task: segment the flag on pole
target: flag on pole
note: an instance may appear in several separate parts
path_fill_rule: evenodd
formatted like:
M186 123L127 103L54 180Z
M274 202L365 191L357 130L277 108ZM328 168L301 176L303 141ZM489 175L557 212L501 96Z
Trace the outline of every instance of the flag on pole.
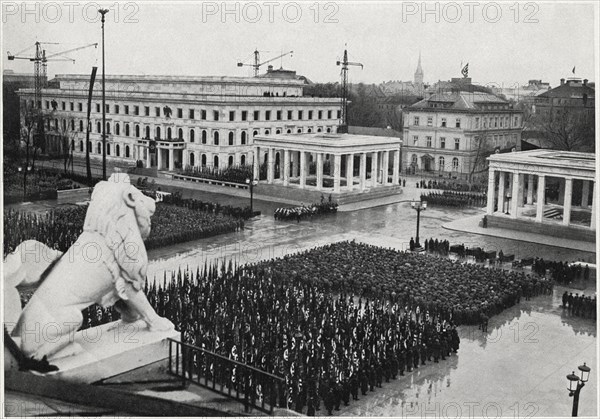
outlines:
M574 66L572 70L572 73L575 74L575 71L576 67Z
M462 68L461 72L464 78L468 77L468 69L469 63L468 63Z

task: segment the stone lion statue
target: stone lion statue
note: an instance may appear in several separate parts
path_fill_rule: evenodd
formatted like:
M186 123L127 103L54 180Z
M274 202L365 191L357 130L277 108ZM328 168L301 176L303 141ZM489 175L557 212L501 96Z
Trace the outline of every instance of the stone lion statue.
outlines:
M130 183L129 176L124 173L115 173L106 181L99 182L94 189L87 212L82 233L74 244L62 255L54 253L43 261L40 269L26 272L15 264L14 254L7 257L13 266L4 271L16 273L13 279L4 277L6 285L17 286L22 280L33 284L37 278L40 284L18 318L10 336L20 338L20 349L27 358L39 359L52 356L72 342L74 332L78 330L83 321L82 310L95 303L105 306L114 305L121 315L122 321L129 323L142 319L150 330L168 330L174 327L170 321L157 315L149 303L143 291L148 261L143 239L149 236L151 228L151 217L155 210L155 201L144 195ZM45 270L40 278L41 268Z

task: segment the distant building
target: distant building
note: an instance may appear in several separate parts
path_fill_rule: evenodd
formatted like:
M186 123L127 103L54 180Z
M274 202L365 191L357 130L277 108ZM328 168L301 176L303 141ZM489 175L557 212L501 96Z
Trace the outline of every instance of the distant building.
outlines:
M11 70L4 70L3 73L3 133L6 140L17 140L20 136L19 98L17 93L19 89L29 88L33 88L35 84L35 79L33 74L21 73L16 73Z
M516 85L514 86L492 86L490 87L493 93L504 97L508 100L516 102L522 102L533 103L535 97L550 90L550 84L541 80L529 80L527 85L523 86Z
M519 148L522 125L522 111L513 109L512 104L496 95L478 91L482 86L471 85L469 77L462 79L453 79L453 90L436 93L403 110L403 165L409 172L416 173L426 172L436 173L441 176L460 177L469 174L479 165L484 166L486 153Z
M106 153L108 159L130 165L141 160L146 167L172 171L180 167L199 166L227 167L235 165L252 164L252 139L258 135L312 133L335 133L340 122L339 98L315 98L302 96L306 80L300 78L293 72L275 70L263 77L192 77L170 76L124 76L110 75L106 77L106 130L107 136ZM44 89L41 107L45 113L47 149L51 150L61 146L64 135L72 136L75 156L85 156L86 117L89 79L88 75L58 75L55 80L58 84L57 88ZM101 86L97 78L92 103L90 126L91 157L98 160L102 155L102 137ZM19 90L20 100L33 106L34 92L31 88Z

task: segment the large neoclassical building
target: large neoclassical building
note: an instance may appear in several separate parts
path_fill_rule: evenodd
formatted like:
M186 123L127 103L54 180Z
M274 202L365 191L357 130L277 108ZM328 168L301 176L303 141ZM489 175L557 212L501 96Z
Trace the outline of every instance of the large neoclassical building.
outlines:
M496 154L489 157L489 178L487 212L488 226L517 229L526 232L533 232L582 240L595 241L597 209L597 189L595 185L595 168L596 162L594 154L539 149L528 151Z
M339 121L339 99L302 96L306 81L299 77L280 76L274 71L266 77L112 76L106 76L106 105L107 159L130 165L142 160L144 166L170 171L187 166L207 166L224 167L251 163L252 141L255 136L300 133L336 132ZM57 88L44 89L40 106L45 114L46 150L61 148L65 137L73 145L75 156L84 156L89 82L89 75L57 75L53 81ZM90 124L91 157L95 159L102 157L102 125L101 84L97 78L94 88ZM20 89L21 108L34 106L34 89Z

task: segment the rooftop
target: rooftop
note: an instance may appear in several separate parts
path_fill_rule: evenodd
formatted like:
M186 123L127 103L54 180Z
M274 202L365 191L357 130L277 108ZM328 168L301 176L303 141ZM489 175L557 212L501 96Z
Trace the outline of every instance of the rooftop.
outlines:
M313 149L326 149L332 152L369 151L379 151L380 147L386 149L399 147L401 142L400 138L390 136L390 137L363 135L328 133L314 133L312 134L285 134L262 136L256 136L253 143L257 146L265 145L278 147L283 149L287 148L312 150Z
M519 164L529 166L548 166L553 168L562 169L584 171L595 173L596 160L594 153L573 152L556 150L540 149L491 155L488 159L490 163L508 163Z
M595 98L595 89L589 85L587 79L582 80L573 78L575 79L568 79L565 83L563 78L560 85L539 95L539 97L546 97L551 98L555 97L560 98L581 98L585 93L590 98Z
M450 91L435 93L427 98L420 101L408 107L412 109L421 108L425 108L429 109L438 107L447 109L466 110L480 110L489 105L501 105L508 108L509 102L496 95L490 93L480 92Z
M216 84L233 83L246 84L269 85L302 86L306 83L303 80L292 78L286 78L288 79L269 77L244 77L222 76L185 76L163 75L105 75L106 82L110 82L153 83L174 83L179 84L202 83ZM57 74L55 80L62 80L81 81L88 82L90 77L88 74Z

